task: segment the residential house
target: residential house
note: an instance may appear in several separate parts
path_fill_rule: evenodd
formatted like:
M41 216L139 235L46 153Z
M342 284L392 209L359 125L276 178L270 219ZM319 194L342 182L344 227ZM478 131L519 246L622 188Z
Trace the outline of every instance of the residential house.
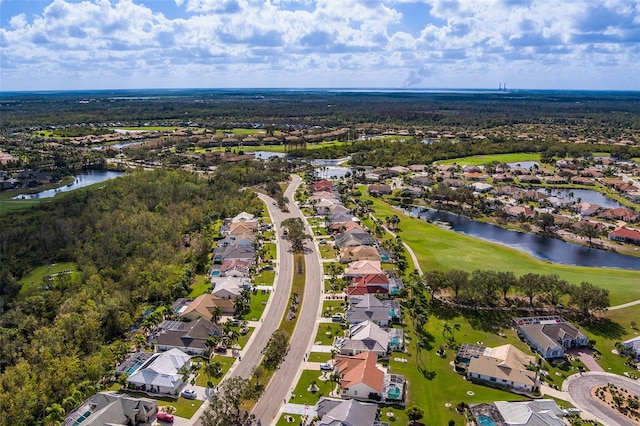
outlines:
M191 367L190 356L178 349L172 349L165 352L155 354L144 364L127 378L127 383L137 389L154 393L161 393L175 395L187 376L183 372Z
M234 299L238 297L242 290L247 290L252 288L252 284L250 278L228 276L220 277L212 277L211 281L213 288L211 294L217 298L222 299Z
M356 229L365 232L362 226L358 222L350 221L348 222L332 223L328 226L328 230L333 233L342 233L350 231Z
M248 233L253 233L257 230L258 226L258 221L253 222L243 221L239 222L231 223L228 234L231 235L236 235Z
M333 198L323 198L314 203L316 204L314 206L317 215L323 216L331 211L331 208L336 205L342 205L341 201L337 199Z
M515 219L523 215L524 217L531 218L535 217L535 211L530 208L526 206L522 206L518 205L519 206L505 206L504 210L509 218Z
M553 399L539 399L531 401L519 401L515 402L497 401L493 403L486 403L470 405L470 411L475 416L477 424L484 424L486 418L492 419L492 424L502 426L564 426L565 422L562 419L564 413Z
M488 176L483 173L477 172L467 172L463 174L464 178L468 181L473 181L475 182L486 181Z
M599 216L606 219L615 220L622 220L628 222L632 222L638 219L638 213L634 211L627 208L620 207L618 208L608 209L602 212Z
M386 403L402 404L404 400L405 390L405 384L404 377L400 375L396 375L386 374L376 366L377 356L372 352L364 352L354 356L337 355L334 361L335 371L340 374L340 381L341 397L345 399L372 400L379 400Z
M383 295L389 294L390 280L386 274L368 274L359 277L355 277L352 283L346 288L346 292L349 298L350 303L357 304L366 294Z
M588 338L575 327L558 316L550 316L548 317L539 317L517 318L514 320L520 331L533 347L545 358L554 358L563 357L566 349L588 346Z
M583 203L578 203L574 206L574 210L578 212L581 216L590 216L594 215L600 211L602 207L598 205L585 202L581 202Z
M623 226L617 228L613 231L610 232L608 236L611 240L625 243L629 243L633 244L640 245L640 231Z
M344 273L344 277L351 277L351 278L365 275L376 274L382 274L381 262L378 260L361 260L359 261L355 261L350 263L346 269Z
M411 183L414 185L425 186L429 187L433 185L435 182L432 177L426 176L415 176L411 178Z
M251 264L251 265L255 264L255 260L256 254L254 246L250 241L242 240L234 244L230 244L222 246L217 246L213 251L212 257L214 264L222 264L229 261L236 260L240 260Z
M340 262L347 263L355 261L366 260L380 261L381 257L378 251L374 246L369 246L366 245L362 246L344 247L340 249Z
M469 185L472 190L476 192L483 193L491 191L493 188L493 186L487 183L481 182L476 182L470 185Z
M378 196L384 194L389 194L393 191L390 185L382 185L372 184L368 186L368 191L370 195Z
M194 299L179 311L179 317L194 321L199 318L204 318L210 321L212 320L212 312L217 307L221 309L224 315L233 315L235 312L234 302L230 299L221 299L216 297L212 294L204 294Z
M545 178L544 180L546 184L553 185L565 184L567 183L567 179L566 178L554 175L555 176L550 176Z
M329 213L331 217L331 215L340 214L351 213L350 209L341 204L336 204L329 207Z
M333 214L329 214L328 218L329 222L334 223L358 222L360 222L358 218L349 213L335 213Z
M522 175L518 177L518 179L520 183L531 184L540 184L541 182L540 178L538 176L534 175Z
M322 191L314 193L311 197L310 195L309 199L312 203L313 202L319 201L323 199L334 200L338 201L338 197L333 193L329 191Z
M316 414L319 420L315 422L315 426L388 426L388 423L381 422L376 420L378 407L375 403L365 403L352 399L348 400L344 400L322 397L318 402L315 408Z
M400 318L400 306L398 302L393 300L379 300L372 294L366 294L356 304L352 304L346 312L346 319L347 323L352 324L360 323L366 321L371 321L382 327L387 327L389 323Z
M157 401L147 398L134 397L127 394L121 394L114 392L98 392L83 402L78 408L74 410L66 416L63 425L66 426L76 426L82 424L82 426L127 425L149 424L154 420L157 413Z
M507 183L512 182L514 181L513 177L509 174L500 173L496 173L491 176L493 181L499 183Z
M639 363L640 363L640 336L639 336L632 338L623 342L622 343L623 346L631 350L634 355L634 360Z
M580 176L574 176L570 178L571 183L582 185L591 186L595 185L595 181L591 178Z
M199 318L194 321L173 321L165 320L153 330L149 338L150 342L154 343L159 351L167 351L175 348L192 355L207 355L211 349L207 344L207 340L210 336L222 334L223 330L221 326L213 323L203 318Z
M231 223L245 222L249 222L253 223L253 222L257 223L258 221L253 214L252 214L245 212L241 212L241 213L237 215L231 219Z
M535 365L535 357L527 355L511 344L508 344L494 348L486 348L483 353L477 357L471 357L469 363L466 375L468 379L484 381L494 384L506 387L519 391L533 392L539 385L538 373L532 369Z
M333 183L327 180L317 180L312 184L313 192L317 193L323 191L330 192L332 189Z
M349 325L349 338L341 338L337 343L341 355L353 356L365 352L373 352L380 358L387 358L389 351L390 342L389 333L376 324L370 321L363 321L365 322Z
M248 277L250 268L252 266L251 262L244 261L240 259L232 259L221 264L218 270L217 268L219 276L224 277L224 276L239 277Z
M335 237L335 243L339 248L346 247L351 247L365 245L373 245L375 242L374 238L367 232L359 229L351 229L340 234Z

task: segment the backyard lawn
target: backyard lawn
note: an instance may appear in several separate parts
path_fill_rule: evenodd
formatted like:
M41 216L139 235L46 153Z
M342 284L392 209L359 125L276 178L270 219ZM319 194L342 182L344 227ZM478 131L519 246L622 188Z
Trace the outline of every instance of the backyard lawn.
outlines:
M610 303L614 305L640 299L640 271L605 268L593 268L556 264L538 260L525 253L497 244L449 231L416 218L410 217L377 198L362 196L373 201L374 215L383 222L386 216L397 215L401 218L398 234L413 250L423 270L436 269L446 270L455 269L463 269L470 272L476 269L490 269L500 271L511 271L518 275L534 272L538 274L556 274L571 283L579 285L583 280L610 290Z
M194 282L191 286L191 291L188 297L191 298L195 298L211 290L211 282L208 275L203 274L199 274L194 278Z

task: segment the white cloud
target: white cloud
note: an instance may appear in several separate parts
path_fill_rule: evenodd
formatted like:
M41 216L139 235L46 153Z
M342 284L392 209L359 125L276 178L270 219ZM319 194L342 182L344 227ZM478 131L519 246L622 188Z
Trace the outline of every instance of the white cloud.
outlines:
M542 84L536 71L556 76L545 82L547 88L570 81L570 70L582 66L592 66L591 79L600 72L628 76L628 69L640 64L640 0L528 0L423 0L431 16L419 16L401 12L412 0L367 1L360 0L173 0L183 16L166 17L154 1L139 4L139 0L53 0L36 16L20 13L8 19L6 27L0 27L0 51L2 87L24 88L37 82L43 85L56 83L71 75L70 83L116 84L120 81L137 82L144 85L193 86L249 86L256 80L260 86L321 85L328 82L341 82L362 86L442 85L450 87L460 84L495 86L495 81L518 80L522 87ZM631 88L640 89L640 81L608 79ZM587 85L590 80L573 79L573 84ZM422 31L404 31L404 26L409 25Z

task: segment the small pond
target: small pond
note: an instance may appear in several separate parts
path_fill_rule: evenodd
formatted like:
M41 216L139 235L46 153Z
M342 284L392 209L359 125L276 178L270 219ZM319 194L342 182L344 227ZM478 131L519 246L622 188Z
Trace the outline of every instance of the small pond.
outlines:
M53 189L44 190L37 193L29 194L19 194L11 198L13 199L41 199L54 197L57 193L67 192L118 177L123 175L125 172L94 170L88 170L77 175L74 181L68 185Z

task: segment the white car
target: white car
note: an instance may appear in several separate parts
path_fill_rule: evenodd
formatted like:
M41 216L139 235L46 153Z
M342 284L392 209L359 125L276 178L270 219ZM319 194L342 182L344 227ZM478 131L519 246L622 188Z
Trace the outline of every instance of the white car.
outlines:
M335 368L334 367L331 363L324 363L320 364L320 370L325 371L331 371Z
M187 389L186 389L181 392L181 396L188 399L195 399L197 398L197 394L195 390Z

